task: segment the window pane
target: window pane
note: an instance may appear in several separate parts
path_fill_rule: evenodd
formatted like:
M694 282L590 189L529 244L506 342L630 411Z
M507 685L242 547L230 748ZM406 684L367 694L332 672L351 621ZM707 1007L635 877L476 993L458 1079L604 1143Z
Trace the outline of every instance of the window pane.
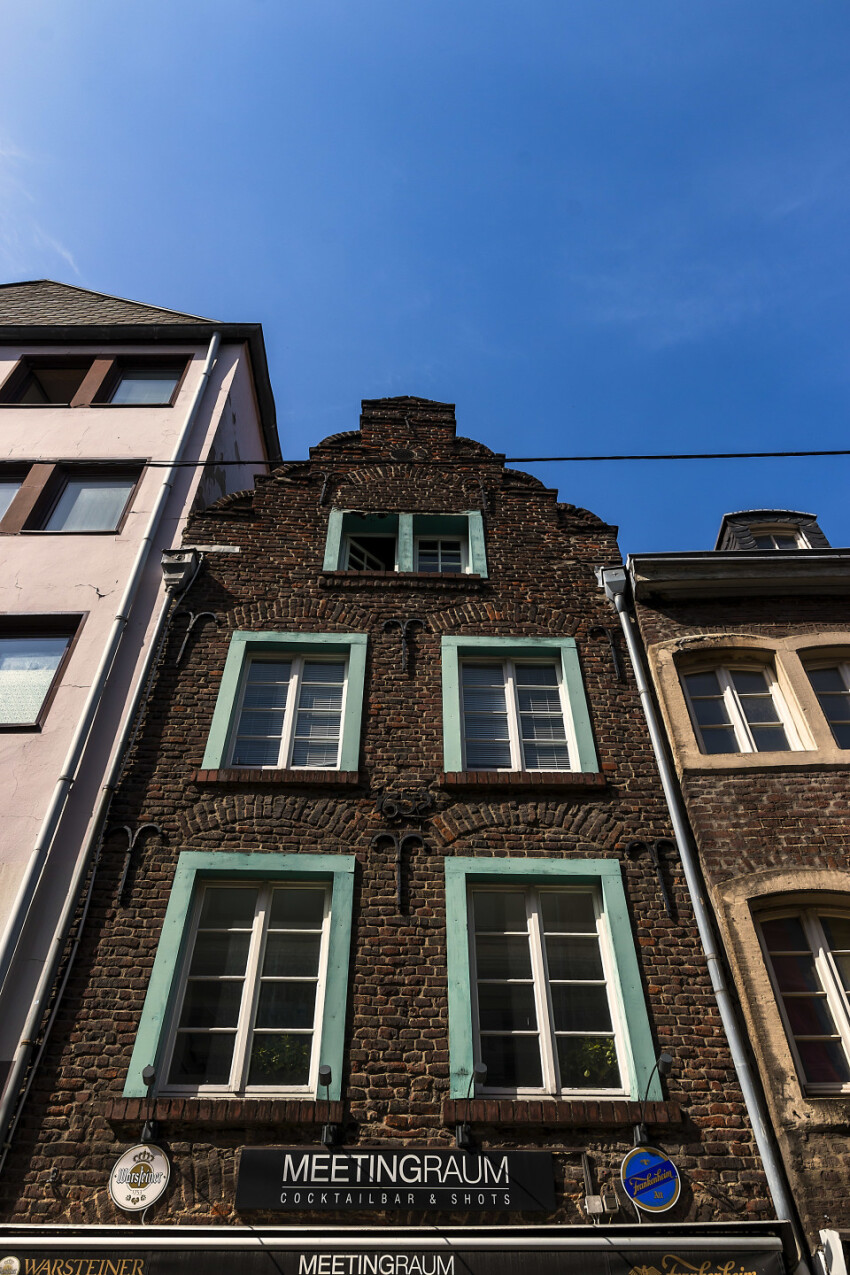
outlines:
M525 769L538 771L549 770L570 770L568 751L566 745L532 743L524 741L523 748Z
M227 927L251 927L256 909L257 889L227 887L206 887L199 924L200 928Z
M685 681L691 696L717 696L722 693L716 673L710 671L701 673L685 675Z
M272 894L269 924L271 928L296 928L300 929L321 928L324 916L325 891L321 889L275 889Z
M270 932L268 935L262 973L266 976L314 977L318 974L321 939L319 934L299 934L287 932Z
M296 728L296 736L305 739L337 740L339 735L340 719L340 713L319 713L299 711Z
M292 759L292 766L296 767L317 769L326 768L335 768L338 764L338 742L326 743L315 741L296 739L293 746Z
M351 536L348 540L348 550L347 565L349 569L362 570L378 570L395 571L396 543L394 536Z
M831 728L836 742L841 749L850 749L850 723L844 724L832 723Z
M168 405L181 374L175 369L144 367L126 367L109 401L116 405Z
M516 669L517 685L539 687L558 687L558 677L555 665L541 665L516 663Z
M823 693L818 696L821 706L828 721L832 722L850 719L850 696L846 693L840 694L827 694Z
M508 891L475 891L473 895L474 903L475 925L476 931L527 931L526 899L524 893Z
M224 976L222 975L241 976L245 973L250 942L250 933L214 933L202 932L197 935L189 975Z
M316 982L290 982L264 981L261 985L256 1018L256 1028L313 1028L315 1014Z
M177 1036L169 1077L169 1084L178 1085L227 1084L229 1080L235 1035L231 1033L188 1033L180 1032Z
M546 946L549 973L550 979L589 980L603 980L604 976L597 938L569 937L547 937Z
M778 985L782 991L794 992L801 991L820 991L821 989L813 958L809 955L772 955L772 961Z
M742 709L746 718L749 723L774 723L780 720L774 701L770 695L762 696L741 695L740 700Z
M812 1083L847 1083L850 1079L850 1068L841 1045L836 1041L798 1041L797 1046L807 1080Z
M799 997L782 997L792 1033L801 1036L830 1036L836 1034L835 1024L825 996L803 996Z
M538 1025L533 984L503 984L481 983L478 987L479 1026L482 1031L536 1031Z
M835 951L850 951L850 918L846 917L821 915L819 918L830 946Z
M18 400L22 403L67 405L71 402L82 383L88 370L88 364L82 367L70 368L63 367L37 366L33 368Z
M613 1037L584 1037L558 1036L557 1041L558 1058L561 1077L561 1085L566 1088L619 1088L621 1083Z
M697 721L700 726L721 726L729 724L729 717L725 702L721 696L716 698L706 698L692 699L693 710Z
M537 1036L495 1036L481 1035L481 1059L487 1067L487 1086L494 1088L538 1088L542 1086L542 1073L539 1047Z
M0 638L0 724L14 725L35 722L69 642L69 637L22 638L12 637Z
M279 738L270 740L254 739L246 739L238 740L234 748L231 764L235 767L275 767L278 762L280 747Z
M477 972L479 979L529 979L531 975L531 965L528 939L521 937L482 936L476 937L476 950Z
M809 943L805 937L801 921L796 917L784 917L761 922L761 926L769 951L809 951Z
M11 503L21 486L21 480L5 480L0 482L0 518L3 517L8 510Z
M574 933L579 932L596 934L596 920L592 897L589 893L569 892L541 891L540 898L544 928L547 933L557 931Z
M281 710L286 708L288 692L288 681L273 682L269 680L257 681L252 679L246 687L243 702L243 710Z
M769 694L767 682L764 674L760 672L740 670L730 670L730 677L739 695L756 694Z
M740 749L737 739L731 726L714 729L703 729L702 734L703 748L706 754L738 753Z
M524 714L520 719L520 728L523 739L529 741L556 741L565 739L565 729L563 720L561 716L543 717L534 717Z
M269 1034L255 1033L252 1043L248 1085L284 1086L303 1085L308 1084L313 1035Z
M501 743L467 740L466 755L466 766L470 770L507 769L511 767L511 757L510 746L508 742Z
M845 692L846 688L842 677L838 668L810 669L808 674L814 689L818 692Z
M249 668L248 681L253 684L258 683L282 681L288 681L291 674L291 661L253 660Z
M92 478L68 479L55 506L45 524L45 530L74 532L87 531L112 531L116 528L135 484L135 478L104 477Z
M551 994L555 1030L572 1032L583 1031L603 1032L612 1030L611 1016L605 986L599 985L552 983Z
M240 979L223 981L204 979L190 981L187 986L180 1021L180 1027L209 1028L237 1027L244 982Z
M273 738L279 741L283 726L284 714L282 710L261 711L249 710L243 710L239 724L240 736L247 737Z
M783 727L751 726L751 731L757 751L790 751L790 746L785 731Z

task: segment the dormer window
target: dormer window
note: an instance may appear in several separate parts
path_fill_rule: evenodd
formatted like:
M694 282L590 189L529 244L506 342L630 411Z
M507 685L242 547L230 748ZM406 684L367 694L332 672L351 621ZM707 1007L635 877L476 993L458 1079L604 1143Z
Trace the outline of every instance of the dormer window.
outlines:
M750 527L756 549L764 551L777 550L793 550L810 548L809 544L798 528L790 524L779 525L755 524Z

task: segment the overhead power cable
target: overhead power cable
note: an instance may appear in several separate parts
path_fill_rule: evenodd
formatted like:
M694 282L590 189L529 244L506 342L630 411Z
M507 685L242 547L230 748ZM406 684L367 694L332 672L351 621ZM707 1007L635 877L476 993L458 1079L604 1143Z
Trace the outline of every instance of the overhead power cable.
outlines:
M806 458L850 456L850 449L758 451L697 453L599 454L548 456L505 456L505 464L541 464L545 463L691 461L786 458ZM277 468L283 465L301 465L312 463L317 467L338 465L348 467L371 464L403 464L470 465L478 461L490 461L489 457L466 457L444 458L438 460L400 457L390 455L382 457L336 458L322 458L312 461L302 458L271 462L265 458L252 460L206 460L179 462L148 460L138 462L150 468L202 468L210 465L216 468L228 466ZM39 463L67 463L67 459L42 459ZM497 462L502 458L497 454L491 458Z

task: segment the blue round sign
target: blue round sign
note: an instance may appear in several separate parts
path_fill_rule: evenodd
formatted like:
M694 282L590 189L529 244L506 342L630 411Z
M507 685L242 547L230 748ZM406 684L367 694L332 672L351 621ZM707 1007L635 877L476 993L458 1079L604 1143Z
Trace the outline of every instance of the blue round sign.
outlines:
M628 1153L622 1162L621 1179L627 1195L640 1209L650 1212L662 1212L672 1207L678 1200L681 1188L681 1181L675 1165L664 1153L652 1147L638 1146Z

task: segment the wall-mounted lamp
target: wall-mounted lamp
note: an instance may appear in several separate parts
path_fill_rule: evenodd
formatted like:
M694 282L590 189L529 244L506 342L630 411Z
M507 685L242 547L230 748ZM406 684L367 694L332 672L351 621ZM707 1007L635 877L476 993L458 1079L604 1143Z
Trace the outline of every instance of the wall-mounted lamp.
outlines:
M321 1132L321 1143L325 1146L334 1146L340 1139L340 1126L329 1121L330 1109L329 1087L332 1081L332 1068L326 1064L321 1064L318 1070L318 1086L326 1089L326 1119Z
M674 1061L673 1056L665 1051L660 1053L650 1074L641 1101L641 1116L640 1123L634 1126L633 1137L633 1142L635 1146L645 1145L649 1140L648 1132L644 1121L645 1107L649 1088L653 1077L657 1070L659 1076L665 1078L670 1075Z
M142 1078L147 1090L147 1115L142 1129L140 1141L144 1143L150 1143L156 1141L159 1132L158 1123L152 1116L154 1096L153 1088L156 1078L156 1071L152 1065L147 1065L142 1072Z
M487 1074L487 1066L480 1062L474 1065L470 1078L466 1100L466 1120L456 1124L455 1131L456 1146L461 1149L468 1150L474 1146L475 1142L469 1121L470 1105L473 1094L473 1086L482 1085L486 1082Z

